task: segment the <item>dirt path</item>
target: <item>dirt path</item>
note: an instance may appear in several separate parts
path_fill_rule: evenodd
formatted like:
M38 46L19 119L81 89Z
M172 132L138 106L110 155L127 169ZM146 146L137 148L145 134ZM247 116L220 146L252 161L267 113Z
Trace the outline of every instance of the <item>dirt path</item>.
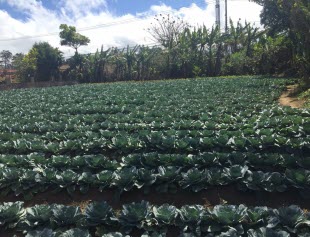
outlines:
M92 188L85 195L78 192L71 196L64 190L58 193L54 193L50 190L44 193L36 194L33 199L25 202L26 207L38 204L53 204L51 203L80 206L83 210L90 201L107 201L114 209L120 209L124 203L139 202L143 200L149 201L151 204L160 205L167 203L180 207L184 205L190 205L199 204L208 207L226 203L233 205L238 205L242 203L248 206L267 206L273 208L277 208L294 204L299 206L304 209L310 210L310 203L308 199L303 199L296 189L291 189L282 193L260 191L262 192L242 192L237 189L236 185L225 185L227 186L215 187L211 187L207 190L204 190L197 193L185 190L178 190L176 194L166 193L159 193L153 189L149 194L146 194L141 190L136 189L123 193L118 201L115 198L115 190L105 190L100 193L98 189ZM23 201L23 197L19 196L17 197L12 194L6 197L0 196L0 202L8 202Z
M302 108L304 104L305 101L297 98L298 97L291 95L296 91L297 85L291 85L289 86L288 86L286 91L283 93L279 99L279 104L285 106L289 106L293 108Z

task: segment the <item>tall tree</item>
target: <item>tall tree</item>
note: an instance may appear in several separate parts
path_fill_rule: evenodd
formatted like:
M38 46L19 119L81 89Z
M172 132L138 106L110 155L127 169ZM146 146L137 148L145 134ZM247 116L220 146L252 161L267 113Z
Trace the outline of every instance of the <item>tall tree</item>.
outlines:
M172 75L172 68L176 65L174 65L176 54L177 54L176 49L177 45L181 42L179 40L184 30L189 27L189 24L182 19L178 17L174 17L169 14L165 15L160 14L160 15L155 17L155 23L152 23L150 28L147 29L150 34L156 42L163 46L167 52L167 74L170 78Z
M34 48L32 48L23 58L18 68L17 69L17 75L20 80L30 82L30 80L34 79L36 75L37 65L37 59L38 53L36 49Z
M22 64L22 61L25 55L22 53L16 53L12 58L12 66L14 69L18 69Z
M284 34L291 42L292 46L292 60L293 64L292 67L297 67L301 76L304 78L304 82L306 87L310 87L310 51L309 47L310 41L310 4L309 0L251 0L263 6L263 9L261 15L261 22L269 31L270 35L280 34Z
M11 52L8 50L4 50L0 52L0 57L4 65L4 68L7 69L11 62L12 56L13 56Z
M52 47L49 43L45 42L41 42L39 43L35 43L33 47L37 52L37 56L36 67L37 65L36 79L39 81L46 81L51 80L56 77L58 76L58 69L62 62L62 52L57 48Z
M78 52L78 48L81 46L86 45L90 42L90 39L87 37L80 34L76 32L76 28L73 26L69 26L65 24L61 24L59 28L60 28L61 32L60 31L59 35L61 39L61 45L63 45L71 47L75 49L76 53Z

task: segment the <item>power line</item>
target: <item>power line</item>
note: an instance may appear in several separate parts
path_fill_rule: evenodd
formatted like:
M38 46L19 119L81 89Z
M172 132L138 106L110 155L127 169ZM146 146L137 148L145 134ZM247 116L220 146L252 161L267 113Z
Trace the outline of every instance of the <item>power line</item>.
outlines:
M129 23L136 21L145 20L145 19L140 18L136 18L134 19L129 19L121 21L117 21L103 24L87 27L82 28L78 28L77 31L78 32L84 31L91 30L99 28L109 27L111 26L124 24ZM34 38L38 38L50 36L57 35L60 33L58 32L53 32L49 33L36 35L32 35L20 37L14 38L4 39L0 39L0 41L9 41L27 39Z
M111 22L80 28L78 28L77 31L78 32L97 29L102 28L118 25L124 24L128 24L132 22L142 21L143 20L147 20L147 17L154 17L154 15L148 14L139 14L132 18ZM36 35L27 35L15 38L5 39L0 39L0 42L9 41L22 40L26 39L35 38L45 37L57 35L60 33L58 32L53 32L49 33ZM191 4L195 4L198 6L202 4L206 6L210 6L208 5L213 4L220 1L222 2L226 0L211 0L207 1L203 0L201 1L194 2ZM159 14L163 14L172 13L177 11L184 7L184 6L177 9L172 9L168 11L164 11L160 13L156 13ZM159 45L149 44L143 44L146 46L157 46ZM230 1L242 1L240 0L227 0ZM245 1L249 1L247 0L242 0ZM136 46L132 46L130 47L134 47Z
M79 28L78 27L77 32L92 30L100 28L103 28L117 25L126 24L133 22L141 21L146 20L146 17L150 17L153 16L154 18L154 15L144 14L143 16L144 18L135 17L130 19L126 19L124 20L106 23L96 25L87 27ZM38 38L52 36L57 35L59 34L59 30L58 32L52 32L44 34L32 35L25 36L19 37L14 38L0 39L0 42L9 41L21 40L34 38ZM164 11L157 14L164 14L171 13L175 10L171 10L167 11ZM203 3L207 3L204 1L200 1L198 2L194 3L198 5L198 4ZM210 3L208 2L207 2L208 4ZM212 0L211 3L213 2Z

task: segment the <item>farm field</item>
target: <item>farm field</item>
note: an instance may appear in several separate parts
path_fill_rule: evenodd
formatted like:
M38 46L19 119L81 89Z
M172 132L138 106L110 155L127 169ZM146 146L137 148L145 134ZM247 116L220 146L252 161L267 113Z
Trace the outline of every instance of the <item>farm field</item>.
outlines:
M0 236L82 236L142 236L209 236L309 236L310 228L310 110L281 107L278 103L279 97L290 81L283 79L242 77L233 79L216 78L206 79L176 80L139 83L94 84L38 89L16 90L0 92L0 229Z

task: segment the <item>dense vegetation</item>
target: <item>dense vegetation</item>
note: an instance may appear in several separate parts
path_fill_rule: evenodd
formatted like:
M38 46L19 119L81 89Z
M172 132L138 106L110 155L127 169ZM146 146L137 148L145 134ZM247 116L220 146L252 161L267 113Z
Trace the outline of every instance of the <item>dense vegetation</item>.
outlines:
M141 237L164 237L168 228L175 227L181 232L184 231L182 237L208 236L209 237L218 236L222 237L226 236L235 237L244 235L253 237L268 236L288 237L296 234L300 237L307 237L310 230L309 225L309 213L305 213L302 209L294 205L277 209L262 207L249 208L243 205L236 206L232 205L218 205L212 208L205 208L200 205L187 205L177 208L172 205L166 204L159 206L150 205L147 201L125 204L119 212L116 212L107 202L93 202L88 204L83 213L79 207L52 204L54 205L36 205L25 209L22 202L10 203L5 203L0 206L0 218L4 221L3 225L13 228L26 230L27 234L26 237L36 237L40 236L49 237L91 237L89 230L92 232L97 228L97 235L104 237L123 237L122 233L130 233L134 228L147 230ZM189 230L189 234L184 232Z
M194 27L190 26L181 19L170 15L164 16L156 16L154 22L147 31L155 40L157 46L147 46L141 45L126 47L122 49L116 48L110 48L106 50L102 48L95 53L84 55L78 54L78 48L89 43L88 38L76 32L75 27L62 24L60 28L61 45L66 45L76 50L75 55L66 61L62 60L62 53L46 43L35 44L28 54L24 55L18 54L13 57L4 50L1 55L6 67L12 61L14 67L18 69L18 75L21 80L28 81L32 78L36 81L57 80L77 80L81 82L101 82L131 80L142 80L172 78L190 78L200 76L239 75L276 75L298 76L303 78L302 84L305 88L309 88L310 63L310 53L309 49L310 39L309 31L310 21L310 8L308 0L252 0L264 7L261 16L261 22L265 28L263 30L250 23L244 22L230 23L226 32L222 32L218 26L208 29L204 26ZM61 75L58 68L63 62L71 66Z
M32 81L75 80L81 82L103 82L132 81L128 83L87 84L69 87L4 91L0 92L0 235L10 233L28 237L86 237L90 236L115 237L129 236L158 237L242 236L249 237L268 237L309 236L310 230L309 200L310 192L310 110L278 106L278 98L287 85L298 80L260 77L217 77L231 75L256 74L299 76L305 89L309 87L310 64L309 35L310 13L308 0L252 0L263 6L261 22L266 29L262 30L247 22L230 23L225 33L218 28L192 27L178 17L158 15L148 31L158 44L154 46L128 46L123 49L103 47L95 53L83 55L78 52L79 47L89 44L89 39L76 31L75 27L62 24L60 28L61 45L72 47L76 54L65 62L62 52L45 42L36 43L27 54L15 54L4 49L0 54L4 69L16 68L19 81ZM227 201L221 198L225 190L236 196ZM55 195L56 199L39 199L40 195ZM219 198L211 202L207 193L214 193ZM170 78L189 78L182 80L150 81ZM69 68L61 72L58 67L67 63ZM131 201L124 202L126 195L133 195ZM213 79L189 79L208 76ZM65 202L63 196L70 197L71 202ZM82 197L76 204L74 196Z
M285 79L250 78L220 79L194 79L141 83L123 83L83 85L68 87L24 90L1 92L0 99L3 104L0 109L0 187L2 195L13 195L28 200L43 192L66 190L72 196L77 192L87 194L91 188L102 191L113 190L115 201L128 192L134 192L140 189L147 193L175 193L181 190L196 193L205 190L230 186L240 191L240 195L247 193L280 193L295 192L297 196L308 198L310 193L310 136L310 111L306 109L298 110L287 107L279 107L277 99L289 81ZM199 206L188 206L175 210L173 206L158 207L165 213L175 213L169 220L153 219L157 209L144 202L126 206L116 218L110 218L111 210L103 204L102 208L110 213L106 219L99 218L96 227L109 226L111 220L129 232L128 226L148 230L174 226L178 227L177 233L184 232L184 236L204 236L208 233L223 236L287 236L309 232L309 216L295 206L277 210L225 205L206 210ZM89 226L80 226L80 219L84 221L88 214L81 215L79 208L60 206L38 206L25 217L48 210L50 214L42 225L34 219L23 219L30 209L23 209L20 203L4 203L0 213L2 227L33 231L27 236L42 236L65 232L64 235L81 232L81 236L87 236ZM32 225L32 221L45 228L43 234ZM218 215L230 216L230 220L218 219ZM75 222L61 225L63 219ZM108 233L117 229L103 229ZM79 216L68 218L67 214ZM83 229L66 230L74 227Z

